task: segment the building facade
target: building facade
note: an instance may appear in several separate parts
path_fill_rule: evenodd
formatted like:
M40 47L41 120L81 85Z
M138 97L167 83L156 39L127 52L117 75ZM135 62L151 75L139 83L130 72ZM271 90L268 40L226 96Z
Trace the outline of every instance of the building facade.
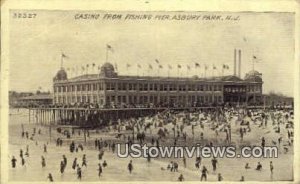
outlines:
M232 104L260 104L262 101L262 77L260 73L256 71L251 71L242 79L236 76L229 76L206 78L200 78L196 76L188 78L178 77L160 77L138 76L121 76L116 73L113 64L106 63L102 66L99 74L90 74L68 79L66 71L62 68L53 79L54 95L53 104L96 104L100 107L118 106L143 107L148 106L188 107L203 106L208 105L229 103Z

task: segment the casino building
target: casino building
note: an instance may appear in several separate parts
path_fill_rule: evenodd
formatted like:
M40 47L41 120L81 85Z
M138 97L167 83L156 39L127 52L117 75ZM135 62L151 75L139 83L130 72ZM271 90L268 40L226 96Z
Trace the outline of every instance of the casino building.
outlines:
M255 105L262 104L262 74L256 71L251 71L242 79L240 76L234 75L218 77L200 78L196 76L187 78L179 77L161 77L139 76L131 76L119 75L115 70L113 65L109 63L105 63L101 67L99 74L88 74L68 79L65 69L61 68L53 79L54 94L53 104L63 105L67 104L71 105L88 104L93 104L100 108L107 107L189 107L215 105L228 104L237 105Z

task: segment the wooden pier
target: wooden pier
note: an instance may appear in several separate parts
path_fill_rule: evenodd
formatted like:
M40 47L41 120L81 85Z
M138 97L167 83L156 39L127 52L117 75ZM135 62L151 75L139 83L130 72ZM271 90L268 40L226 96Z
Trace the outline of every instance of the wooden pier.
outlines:
M199 109L213 109L218 107L208 107L176 108L133 108L111 109L100 109L78 108L51 108L47 107L47 108L40 107L38 108L29 108L29 122L37 123L43 125L67 125L83 127L90 128L98 127L102 127L116 123L119 120L149 116L150 115L154 115L160 112L167 110L181 111L185 110L192 111Z

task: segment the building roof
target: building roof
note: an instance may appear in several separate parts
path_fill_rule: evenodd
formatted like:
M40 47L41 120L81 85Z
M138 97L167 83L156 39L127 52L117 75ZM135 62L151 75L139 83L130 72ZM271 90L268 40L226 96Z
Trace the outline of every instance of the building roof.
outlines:
M86 74L84 75L83 75L68 79L69 80L61 81L64 82L72 82L89 81L103 79L110 79L129 80L139 80L143 81L144 80L163 81L201 81L220 82L227 82L225 81L232 82L239 82L244 81L244 80L236 76L231 75L225 76L211 77L201 78L197 76L189 77L179 77L181 78L175 77L169 77L149 76L132 76L120 75L113 77L109 77L101 76L97 74Z
M262 82L260 73L256 71L250 71L250 72L246 74L245 80L242 79L236 76L232 75L213 77L200 77L196 75L195 75L191 77L172 77L150 76L134 76L118 75L115 71L114 66L110 63L107 62L102 65L100 69L100 73L98 74L87 74L75 77L68 79L64 69L63 68L57 73L55 82L60 82L64 83L69 82L92 81L93 80L105 79L132 80L140 80L167 81L198 81L219 82L239 82L243 81L256 82Z
M28 96L20 98L22 100L49 100L53 98L51 94L35 94L37 95Z

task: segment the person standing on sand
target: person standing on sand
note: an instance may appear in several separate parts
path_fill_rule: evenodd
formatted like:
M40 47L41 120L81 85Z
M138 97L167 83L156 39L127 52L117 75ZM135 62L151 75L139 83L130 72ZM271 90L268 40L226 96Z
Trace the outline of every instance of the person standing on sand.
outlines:
M67 159L65 155L63 155L64 168L65 167L67 166Z
M25 166L25 160L22 156L21 158L21 162L22 166Z
M132 161L131 159L128 165L128 169L130 174L132 173L133 167Z
M217 167L218 166L216 166L218 162L216 158L214 157L211 161L212 163L214 173L215 172Z
M202 173L201 176L201 181L202 181L204 177L205 181L207 181L207 177L208 171L206 167L204 166L203 165L201 172Z
M42 155L41 157L41 161L42 160L41 162L43 169L46 165L45 159Z
M48 178L50 182L53 182L54 181L51 173L49 173L47 178Z
M273 171L274 167L272 161L270 161L270 169L272 175L273 173Z
M185 169L186 167L186 159L183 155L183 163Z
M102 173L102 167L100 163L98 165L98 177L100 177Z
M184 181L184 178L182 174L180 174L179 178L178 176L178 181L181 181L179 182Z
M78 164L77 167L77 177L80 181L82 177L82 172L80 167L79 166Z
M44 153L47 153L47 147L45 143L44 146Z
M87 167L86 155L84 153L82 160L82 168L83 166Z
M12 168L15 168L16 166L17 159L13 156L11 161L12 163Z
M77 158L75 158L72 165L72 169L74 169L74 171L77 165Z
M62 175L64 172L65 166L64 165L64 161L61 161L60 166L60 171Z
M222 181L223 179L222 175L220 174L222 173L218 173L218 181Z

